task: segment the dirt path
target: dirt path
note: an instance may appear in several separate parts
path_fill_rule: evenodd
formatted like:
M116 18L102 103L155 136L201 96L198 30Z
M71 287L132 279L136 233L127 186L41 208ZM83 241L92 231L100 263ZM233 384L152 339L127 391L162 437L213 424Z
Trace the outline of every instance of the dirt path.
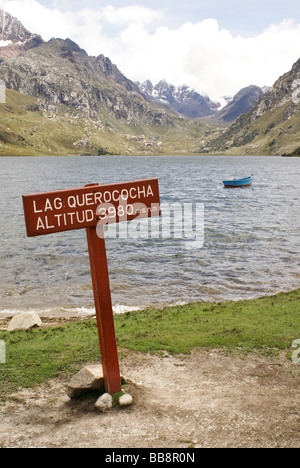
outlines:
M133 383L128 390L134 398L133 406L125 409L115 408L108 413L103 414L94 409L93 402L75 402L68 399L65 388L66 382L55 380L46 385L33 390L23 390L14 395L14 399L2 406L0 413L0 447L59 447L152 448L223 447L300 447L300 395L299 391L300 377L294 377L282 367L272 361L252 358L246 360L225 356L219 351L206 352L202 351L189 356L163 357L130 354L120 362L122 374Z

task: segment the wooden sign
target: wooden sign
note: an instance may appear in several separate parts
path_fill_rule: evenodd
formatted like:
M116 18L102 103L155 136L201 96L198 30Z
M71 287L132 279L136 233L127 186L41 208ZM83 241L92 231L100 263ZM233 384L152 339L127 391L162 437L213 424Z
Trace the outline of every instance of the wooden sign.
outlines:
M77 229L86 228L96 314L105 388L108 393L121 392L121 382L113 316L103 225L107 224L160 215L160 201L158 179L145 180L108 185L89 184L83 188L36 194L23 196L23 202L26 228L28 237L38 236Z
M23 202L27 235L31 237L72 230L125 221L129 221L138 217L141 218L159 215L160 211L159 191L157 179L144 180L110 185L89 185L83 188L36 194L23 196Z

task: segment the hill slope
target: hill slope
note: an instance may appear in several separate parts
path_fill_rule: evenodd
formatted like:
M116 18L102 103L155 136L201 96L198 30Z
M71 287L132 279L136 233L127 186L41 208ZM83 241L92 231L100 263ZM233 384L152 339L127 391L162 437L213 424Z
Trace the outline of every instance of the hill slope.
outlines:
M160 105L147 101L134 83L127 79L110 60L102 55L98 57L91 57L71 40L52 39L15 57L6 60L0 64L0 78L6 83L8 99L6 105L1 105L0 127L4 133L0 134L0 154L95 154L99 153L146 154L188 152L195 151L197 138L207 130L207 126L189 121ZM31 97L30 109L22 104L23 96ZM31 124L34 129L28 134ZM17 120L18 126L12 132ZM8 135L11 130L13 135Z
M252 109L253 105L264 95L262 89L257 86L252 85L239 91L227 105L219 112L215 116L220 120L226 122L234 122L238 117Z
M102 117L107 120L105 124L87 117L80 118L63 113L52 116L43 110L38 100L30 96L25 95L13 90L6 90L6 104L0 104L0 156L51 155L84 155L111 154L136 155L167 154L180 154L191 153L196 150L199 135L203 134L205 127L185 120L174 121L174 125L166 126L141 124L133 127L119 121L107 113L103 112Z
M254 154L277 155L290 154L296 151L300 146L300 99L298 96L298 91L300 94L300 58L293 66L291 71L279 78L274 85L260 100L256 102L251 110L237 119L228 130L208 134L206 138L202 141L199 151L205 153L246 154Z
M38 99L43 110L55 115L64 113L80 117L86 117L97 120L102 111L106 111L124 123L133 124L142 121L147 123L172 124L173 117L162 109L148 104L132 83L132 90L128 91L124 86L130 82L124 78L124 84L115 82L116 72L106 75L103 71L103 57L90 57L71 40L51 39L50 41L39 46L1 64L0 69L0 77L6 84L7 88L15 90Z

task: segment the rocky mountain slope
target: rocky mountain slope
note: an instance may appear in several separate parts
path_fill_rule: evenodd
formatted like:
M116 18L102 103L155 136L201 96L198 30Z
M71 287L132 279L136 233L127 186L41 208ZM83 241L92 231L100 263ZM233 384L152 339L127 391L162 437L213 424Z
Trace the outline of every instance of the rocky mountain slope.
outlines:
M147 98L154 102L161 103L181 114L189 118L194 118L206 116L214 114L220 106L220 104L212 102L207 96L202 96L194 90L187 86L183 86L177 87L162 80L154 86L150 80L148 80L142 83L137 83L140 90Z
M300 58L293 66L291 71L285 74L276 81L273 87L263 95L263 97L256 102L251 110L241 116L233 123L229 129L218 132L214 131L207 134L206 138L202 140L199 151L203 153L254 154L279 155L297 153L300 146Z
M6 84L7 88L37 98L42 108L46 111L55 115L62 112L79 117L85 117L97 120L101 112L105 111L124 123L131 124L143 122L148 124L171 125L175 116L156 106L150 106L141 95L135 85L124 77L110 61L102 56L98 57L90 57L76 44L70 40L52 39L50 41L42 44L10 60L3 62L0 67L0 77Z
M191 154L196 150L200 136L209 128L184 119L174 120L173 124L169 126L140 124L136 125L129 125L118 120L108 113L102 112L102 120L82 117L65 112L54 114L45 111L36 98L8 89L6 93L6 104L0 104L0 156L17 155L86 155L109 154L135 155L170 154Z
M244 88L238 92L228 104L220 111L213 116L220 121L228 122L231 123L235 121L238 117L252 109L253 105L262 97L264 93L260 87L252 85L248 87Z
M0 62L9 58L14 57L25 51L37 46L43 42L42 38L38 35L30 33L23 25L19 20L8 13L1 9L0 10Z
M26 154L34 152L40 154L84 154L111 153L134 154L148 154L168 152L190 152L195 150L197 138L207 130L207 126L192 122L167 109L158 103L149 102L142 94L136 84L126 78L110 60L102 55L95 57L90 56L71 40L51 39L4 61L0 65L0 79L4 81L7 89L7 105L0 105L0 154ZM8 30L18 30L20 37L29 37L28 32L15 22L15 27ZM5 14L2 29L8 31ZM31 99L24 107L23 95ZM28 130L33 124L33 131Z

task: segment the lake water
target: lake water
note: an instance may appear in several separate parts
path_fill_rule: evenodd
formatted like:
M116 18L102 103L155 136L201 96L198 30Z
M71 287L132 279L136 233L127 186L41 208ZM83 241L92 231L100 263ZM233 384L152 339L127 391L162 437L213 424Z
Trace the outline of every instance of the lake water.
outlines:
M1 269L0 292L0 317L9 316L23 310L36 310L42 316L83 316L93 313L93 297L85 229L33 238L26 237L21 195L81 187L91 183L105 184L158 177L162 204L168 206L175 203L184 203L204 208L204 232L204 243L172 236L159 238L107 238L106 243L113 304L115 312L147 307L201 301L217 301L245 299L291 290L300 287L300 216L299 212L300 180L300 158L206 156L170 157L82 157L0 158L1 199L0 222L0 247ZM222 179L247 176L254 174L253 187L241 189L223 189Z

